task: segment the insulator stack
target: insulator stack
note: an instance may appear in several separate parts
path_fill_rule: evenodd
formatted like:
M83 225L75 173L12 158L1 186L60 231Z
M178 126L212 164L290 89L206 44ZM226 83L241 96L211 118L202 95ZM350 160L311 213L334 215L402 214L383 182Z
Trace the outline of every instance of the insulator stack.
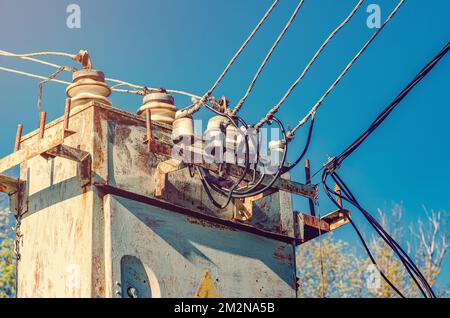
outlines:
M284 150L284 145L283 141L279 140L273 140L269 142L269 147L270 151L281 152L281 154Z
M223 128L228 124L228 118L218 115L210 118L207 125L207 128L204 134L205 138L208 141L205 145L205 149L206 153L216 154L216 150L220 149L224 147L224 143Z
M228 125L226 129L226 147L230 149L234 149L236 147L238 139L241 133L240 133L239 129L232 125Z
M143 104L138 111L138 115L145 115L145 110L149 109L151 111L151 115L152 121L154 121L166 124L172 125L175 118L176 108L174 104L174 99L171 95L164 92L151 92L143 97Z
M236 155L238 148L238 144L237 143L238 137L240 134L239 129L237 128L233 125L228 125L226 129L226 134L225 145L226 149L225 156L225 161L229 163L236 163Z
M269 142L269 147L271 154L270 153L271 166L278 166L280 163L285 146L282 140L273 140Z
M105 84L105 77L104 73L98 70L88 69L83 69L73 73L73 83L67 87L66 92L67 96L71 99L71 103L72 109L85 104L91 101L96 101L111 107L112 104L107 97L111 94L111 88Z
M194 137L194 133L193 122L192 117L188 116L189 117L183 116L183 115L180 111L176 111L175 118L172 125L173 126L172 133L172 139L175 143L183 139L188 140L192 140L193 135Z

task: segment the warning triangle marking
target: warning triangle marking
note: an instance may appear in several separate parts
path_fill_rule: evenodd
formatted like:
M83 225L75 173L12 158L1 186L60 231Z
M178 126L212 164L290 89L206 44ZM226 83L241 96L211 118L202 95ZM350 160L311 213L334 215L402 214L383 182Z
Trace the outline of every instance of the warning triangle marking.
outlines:
M200 283L196 293L196 297L199 298L217 298L220 296L219 295L215 288L214 283L209 272L207 271L206 271Z

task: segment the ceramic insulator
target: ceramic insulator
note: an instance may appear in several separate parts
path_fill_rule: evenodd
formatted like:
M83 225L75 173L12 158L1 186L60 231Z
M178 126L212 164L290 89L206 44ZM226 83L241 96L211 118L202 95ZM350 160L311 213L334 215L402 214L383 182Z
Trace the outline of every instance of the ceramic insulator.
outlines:
M105 77L103 72L91 69L83 69L73 73L73 83L67 87L66 94L71 100L72 109L85 104L91 101L96 101L108 106L112 106L112 104L107 97L111 94L111 89L105 83Z
M172 133L172 139L173 141L177 141L183 138L190 138L194 136L194 134L193 121L191 117L187 117L183 116L182 115L178 110L175 115L175 118L172 125L173 128Z
M144 96L143 100L143 104L138 111L138 115L145 115L145 110L147 109L151 110L151 117L152 121L154 121L166 124L172 125L175 118L176 108L174 104L174 100L173 96L163 92L152 92Z

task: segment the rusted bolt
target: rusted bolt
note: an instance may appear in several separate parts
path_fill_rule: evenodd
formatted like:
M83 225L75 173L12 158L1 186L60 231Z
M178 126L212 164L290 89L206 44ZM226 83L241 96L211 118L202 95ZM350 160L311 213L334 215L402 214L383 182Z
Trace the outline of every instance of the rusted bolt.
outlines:
M42 112L40 113L39 130L39 135L40 139L43 139L44 137L46 121L46 112Z
M22 135L23 125L21 124L19 124L17 128L15 144L14 149L14 151L18 151L20 148L21 139Z

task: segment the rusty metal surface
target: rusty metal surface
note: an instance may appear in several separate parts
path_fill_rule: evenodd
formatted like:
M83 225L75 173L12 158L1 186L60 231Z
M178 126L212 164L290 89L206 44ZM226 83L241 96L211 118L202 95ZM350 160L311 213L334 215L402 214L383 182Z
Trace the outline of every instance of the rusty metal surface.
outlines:
M109 219L106 223L112 227L105 233L114 233L106 238L108 246L111 250L111 263L105 266L110 267L111 281L121 282L121 259L126 255L130 255L140 260L145 268L151 291L152 297L194 297L207 270L211 277L219 297L295 297L295 278L293 245L267 239L250 233L238 231L222 226L218 227L208 222L198 222L196 218L192 218L173 212L123 198L107 195L105 199L105 213ZM113 283L106 294L120 298Z
M77 162L60 157L42 156L35 156L21 164L20 175L22 180L26 180L26 188L27 208L23 210L21 229L20 253L21 257L18 263L18 297L104 297L104 264L102 230L98 225L101 221L101 205L95 202L102 200L96 195L95 188L84 187ZM88 153L93 153L92 140L93 127L92 123L93 113L92 108L83 108L71 115L71 128L83 134L78 133L65 138L64 144ZM40 147L39 151L51 149L61 141L63 129L63 120L58 120L47 125L44 139L40 142L38 132L34 132L22 138L22 149L30 149L43 143L50 146Z
M99 183L95 183L94 185L103 196L109 194L125 198L164 209L168 209L175 212L183 214L196 219L200 222L204 221L213 223L217 226L224 226L233 228L239 231L243 231L251 233L290 244L301 243L301 241L293 237L266 230L241 222L234 220L228 220L209 215L168 203L167 201L140 195L107 185Z
M0 192L2 192L10 195L18 191L18 190L23 183L24 181L1 174L0 175Z
M94 147L104 153L94 154L93 158L103 158L102 167L98 166L94 163L98 175L102 174L108 185L141 195L162 198L173 204L202 213L228 220L232 220L235 208L231 205L222 210L218 210L209 200L201 182L198 177L190 178L188 169L174 169L166 174L161 175L158 165L170 158L157 152L149 153L146 145L143 141L147 138L146 120L137 116L124 115L111 108L96 107L95 127L101 127L101 132L95 132L95 139L101 147ZM259 210L259 221L254 222L250 220L248 224L268 231L293 236L293 227L291 194L283 191L279 195L275 194L271 195ZM167 147L164 151L168 152L171 132L169 128L155 123L152 127L152 147ZM286 187L294 184L283 178L278 182ZM218 197L218 201L222 203L227 198ZM263 218L267 222L260 222Z
M317 217L303 213L295 213L295 235L297 239L304 243L313 239L321 235L325 234L338 228L350 222L349 221L348 217L350 214L349 210L339 209L327 214L320 219Z
M36 141L29 146L23 147L19 150L1 159L0 160L0 173L12 168L18 165L23 162L41 154L63 143L63 137L62 133L55 137L45 138L40 141Z
M91 182L91 164L92 162L90 153L82 150L65 145L59 145L51 149L45 153L48 156L55 157L59 157L74 161L80 163L79 174L83 187L87 185Z
M284 178L280 178L273 183L271 187L274 191L279 190L289 192L298 195L313 199L317 198L317 186L309 184L303 184ZM219 164L213 163L213 157L209 158L209 162L193 163L206 169L218 173L220 171L228 176L239 177L244 173L244 167L232 164L226 163L221 164L219 169ZM149 144L149 149L154 153L164 156L170 157L172 153L172 146L168 143L156 140L152 140ZM188 158L201 157L208 157L208 154L194 145L195 146L189 146L183 149L184 157ZM254 178L259 179L261 174L257 171L254 177L250 171L243 179L249 181ZM262 186L270 184L272 180L272 176L265 176L262 182Z
M20 138L20 150L0 161L0 167L7 168L20 163L20 179L24 181L22 232L20 247L21 259L18 265L18 297L115 297L117 290L116 281L120 282L121 257L128 255L138 257L150 278L152 271L159 283L161 297L194 296L207 269L220 296L249 297L295 297L293 255L295 236L291 192L271 190L271 194L251 202L252 216L240 222L233 222L234 209L232 205L220 211L211 204L198 177L190 178L188 169L167 169L158 165L168 160L167 156L149 152L145 142L147 132L144 118L116 109L92 102L70 111L70 128L74 133L66 137L63 132L67 130L67 115L46 125L44 138L40 139L39 129ZM153 123L151 149L163 147L162 151L169 151L170 129L166 124ZM158 168L164 175L163 195L158 196ZM124 199L115 199L109 192L131 197L140 203ZM90 169L82 168L78 162L91 158ZM91 173L91 183L86 186L87 170ZM288 188L294 183L281 180ZM158 296L152 289L151 296ZM46 156L38 155L48 151ZM104 205L104 197L109 204Z
M14 152L18 151L20 148L20 143L22 135L23 127L23 125L22 124L18 124L18 125L16 133L16 137L14 147Z

